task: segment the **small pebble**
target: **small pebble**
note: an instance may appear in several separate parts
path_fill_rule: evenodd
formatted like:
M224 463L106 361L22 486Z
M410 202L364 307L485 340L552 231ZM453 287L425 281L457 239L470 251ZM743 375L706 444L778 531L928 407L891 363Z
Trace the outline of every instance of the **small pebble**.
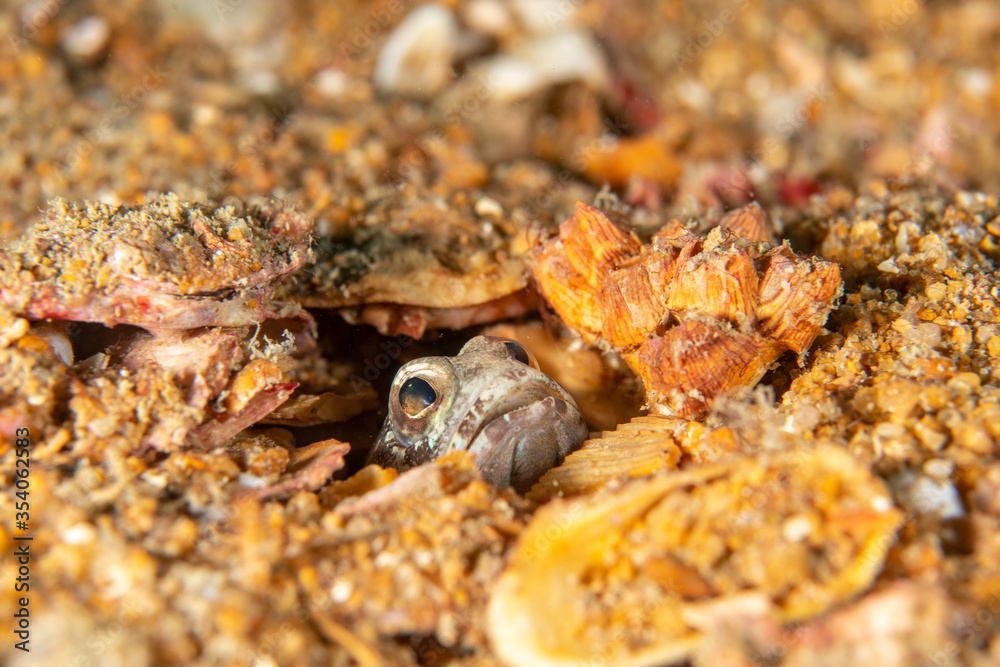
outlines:
M495 200L489 197L481 197L476 203L474 207L475 213L481 217L491 217L497 219L501 219L504 213L502 206Z
M317 91L326 97L332 99L336 99L346 93L349 89L351 83L350 78L346 73L338 69L331 67L318 71L313 80L313 84Z
M889 258L878 265L878 270L885 273L889 273L896 274L900 273L900 269L895 262L894 258Z
M383 45L378 55L373 76L377 88L382 92L426 99L433 97L446 87L453 77L452 62L458 43L458 29L457 22L451 10L440 4L432 3L415 8L396 28Z
M920 477L910 490L910 499L912 507L922 514L935 514L943 519L959 518L966 514L957 490L951 482L943 482L934 480L929 477Z
M501 35L512 30L514 26L507 6L499 0L472 0L463 6L465 23L482 34L494 36Z
M964 395L969 395L980 388L981 382L979 376L974 373L968 372L964 372L956 375L948 381L946 386L950 389Z
M931 477L941 480L949 480L954 470L954 462L946 459L930 459L924 463L923 468L924 473Z
M812 524L808 517L799 515L787 519L782 526L782 534L785 539L790 542L800 542L812 533Z
M68 55L79 62L93 62L103 54L107 46L110 36L110 28L106 20L99 16L88 16L78 22L63 34L61 41L61 45Z
M73 545L86 544L94 541L96 537L96 533L93 527L87 523L77 523L64 531L61 536L63 543Z
M338 604L344 604L350 597L354 588L353 584L349 580L343 579L337 579L334 583L331 589L331 599Z
M888 422L881 422L873 429L872 436L876 454L880 456L887 456L891 458L904 458L908 456L915 444L915 439L904 425Z
M610 76L603 52L600 47L590 35L575 31L568 31L539 36L518 45L510 51L485 60L481 74L490 85L490 93L494 99L503 102L513 102L550 87L575 81L582 81L595 90L603 90L609 85Z
M885 496L880 496L872 500L872 509L879 513L884 513L892 509L893 505L892 500Z
M932 419L925 417L919 420L915 425L913 429L915 434L922 445L927 449L935 452L940 450L948 441L948 435L940 430Z

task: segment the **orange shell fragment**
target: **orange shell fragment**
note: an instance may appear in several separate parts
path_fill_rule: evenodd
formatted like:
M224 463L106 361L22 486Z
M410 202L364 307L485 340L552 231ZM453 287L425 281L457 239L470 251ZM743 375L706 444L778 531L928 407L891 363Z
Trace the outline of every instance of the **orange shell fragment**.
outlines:
M601 313L599 301L599 289L606 273L626 264L641 251L642 245L636 236L611 223L599 210L579 202L574 216L561 224L558 236L542 248L535 266L536 278L548 284L562 284L567 288L552 294L550 299L557 312L577 312L580 325L579 332L589 342L594 342L601 331Z
M739 237L753 241L761 241L773 245L777 243L766 213L759 203L753 202L745 206L729 212L719 221L719 226Z
M769 253L770 264L761 281L759 318L762 332L780 340L796 353L801 354L807 350L824 324L832 302L842 293L839 264L815 258L804 258L795 254L790 248L780 246Z
M664 140L652 134L648 134L640 137L619 139L607 150L596 150L588 152L583 172L591 180L598 183L607 182L615 187L621 187L637 176L656 183L667 190L673 188L683 171L682 163L672 151Z
M661 319L661 313L656 309L645 307L659 298L659 286L655 285L647 267L643 264L637 264L615 272L602 288L600 295L603 335L615 347L621 349L637 346L645 340L648 333L657 327Z
M724 394L730 395L742 388L754 386L766 372L771 364L786 348L778 341L767 339L755 334L746 334L703 321L687 320L660 336L649 337L635 352L624 353L625 358L642 379L647 391L647 403L670 407L666 412L679 416L697 415L707 410L713 397Z
M560 226L559 234L537 250L533 270L538 289L557 314L589 344L605 343L620 353L645 384L648 407L656 413L679 417L696 417L706 412L715 396L735 393L756 384L780 354L790 350L801 356L815 340L842 289L839 265L824 259L800 255L786 246L772 247L773 235L764 210L756 203L731 212L704 239L689 232L676 219L669 222L643 246L632 233L617 226L596 209L580 202L574 215Z
M677 262L674 278L666 295L666 306L670 311L698 312L732 324L745 331L752 329L756 322L758 302L758 277L751 258L744 250L734 247L701 251L699 243L691 242L681 252L681 260Z

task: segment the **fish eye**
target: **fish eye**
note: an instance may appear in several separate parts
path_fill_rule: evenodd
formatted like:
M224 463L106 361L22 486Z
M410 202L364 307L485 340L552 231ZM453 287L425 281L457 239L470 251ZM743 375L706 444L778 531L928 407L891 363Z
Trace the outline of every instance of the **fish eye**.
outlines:
M509 340L504 342L505 347L514 359L526 365L531 365L531 360L530 355L525 347L515 341Z
M510 357L517 361L534 369L539 370L539 365L533 354L523 345L516 341L508 339L501 339Z
M398 401L404 413L410 417L417 417L437 401L438 395L434 388L424 379L417 377L412 377L401 386L398 393Z

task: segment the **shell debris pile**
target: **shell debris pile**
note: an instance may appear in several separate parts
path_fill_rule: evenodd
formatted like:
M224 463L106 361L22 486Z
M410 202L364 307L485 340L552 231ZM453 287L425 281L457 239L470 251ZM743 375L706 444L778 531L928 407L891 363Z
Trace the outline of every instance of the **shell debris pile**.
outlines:
M2 665L228 665L493 667L537 664L813 667L1000 664L1000 159L998 3L488 0L288 2L116 2L84 2L7 2L0 10L0 484L0 543L12 554L18 535L31 534L31 654L0 642ZM540 365L572 393L596 434L525 496L487 484L468 457L447 457L403 474L361 464L395 367L415 357L451 353L496 322L534 351ZM30 530L14 526L19 457L14 432L30 429ZM567 328L539 320L537 282ZM22 595L7 587L0 615L13 620ZM18 564L8 557L0 573L9 586Z
M540 291L558 315L588 343L603 343L621 353L645 384L647 405L655 412L680 417L703 415L715 397L755 385L779 355L790 350L802 357L815 339L843 288L837 263L796 253L787 246L772 246L764 211L756 203L729 213L704 240L687 231L677 220L669 223L644 246L635 235L614 224L598 210L580 202L574 215L560 226L558 235L541 246L533 270Z
M764 609L763 614L778 622L802 621L850 599L869 587L880 571L902 521L884 484L855 459L838 448L822 448L753 459L735 458L720 464L638 480L617 491L592 494L568 501L554 500L538 512L520 537L510 563L493 594L487 614L492 646L509 665L541 665L585 664L596 656L618 667L665 665L690 657L703 637L696 626L707 608L740 605L748 596Z

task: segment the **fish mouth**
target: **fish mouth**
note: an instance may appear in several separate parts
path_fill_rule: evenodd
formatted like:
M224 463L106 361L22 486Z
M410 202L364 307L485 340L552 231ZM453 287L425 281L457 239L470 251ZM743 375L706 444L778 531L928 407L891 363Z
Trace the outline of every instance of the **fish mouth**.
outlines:
M466 449L475 456L476 462L484 480L502 487L512 487L519 493L527 493L543 474L560 463L587 438L588 432L586 424L571 398L565 399L551 391L539 396L506 400L490 409Z
M392 428L391 422L387 419L384 425L367 457L365 465L376 464L384 468L392 468L403 471L431 461L435 458L434 450L426 439L422 439L411 445L406 445L400 442Z
M554 387L545 381L532 378L520 384L515 388L505 394L491 405L487 409L478 420L478 425L467 441L466 448L470 447L483 432L494 423L510 414L527 408L548 398L567 403L576 410L576 404L569 395L563 392L556 391Z

